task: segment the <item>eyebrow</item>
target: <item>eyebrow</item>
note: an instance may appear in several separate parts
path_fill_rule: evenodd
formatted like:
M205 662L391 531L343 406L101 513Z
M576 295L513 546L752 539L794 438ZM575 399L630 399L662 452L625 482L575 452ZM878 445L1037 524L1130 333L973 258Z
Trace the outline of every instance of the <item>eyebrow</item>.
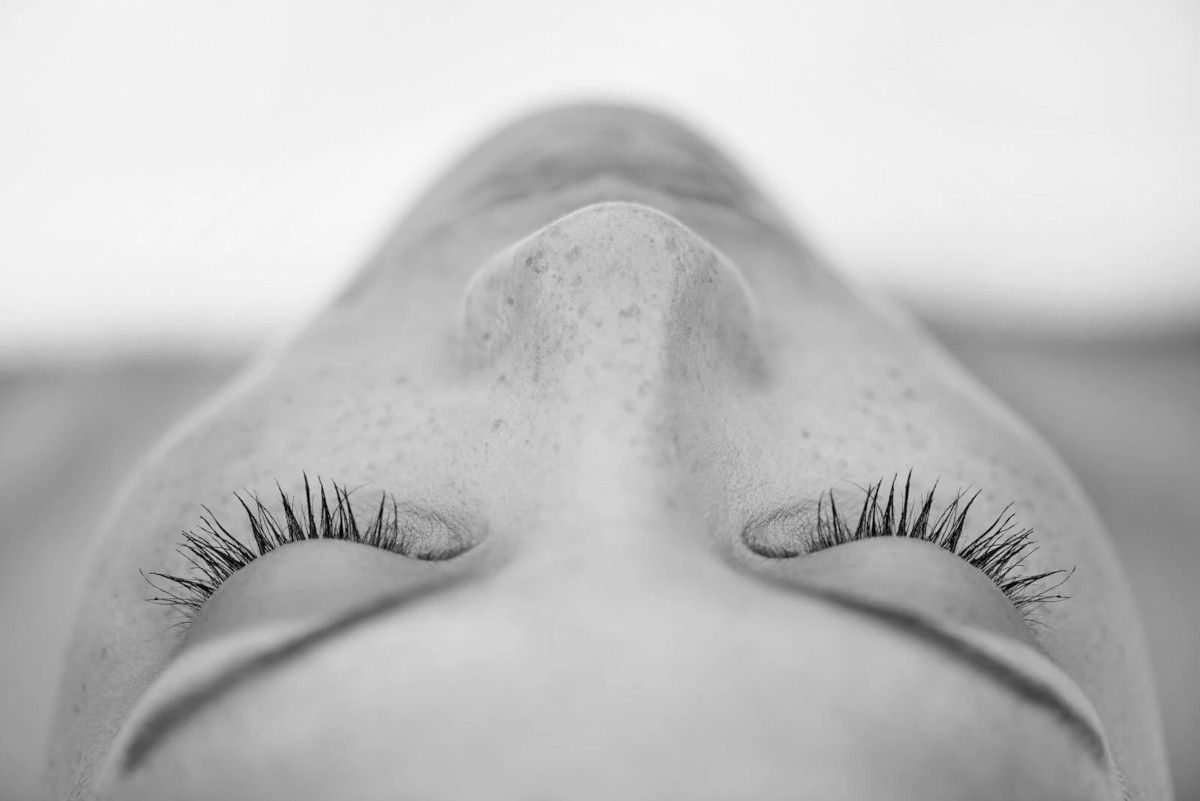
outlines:
M299 658L337 638L401 608L411 606L459 586L470 574L407 589L375 600L278 645L242 659L162 704L148 715L129 740L119 766L126 776L144 764L148 757L203 710L258 677ZM967 666L1025 702L1043 709L1060 722L1103 767L1107 765L1107 751L1102 734L1053 688L951 632L941 628L919 616L869 600L827 588L793 584L767 576L769 586L826 603L881 624L921 642Z

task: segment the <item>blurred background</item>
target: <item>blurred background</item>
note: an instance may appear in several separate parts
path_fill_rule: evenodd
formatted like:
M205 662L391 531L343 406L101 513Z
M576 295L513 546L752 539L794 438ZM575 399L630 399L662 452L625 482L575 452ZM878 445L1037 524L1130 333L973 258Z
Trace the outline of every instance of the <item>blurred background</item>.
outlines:
M1078 474L1111 528L1140 602L1155 662L1179 800L1200 799L1200 636L1194 618L1200 607L1200 511L1194 503L1200 465L1200 6L1188 0L954 0L811 0L802 4L535 0L423 3L247 0L190 4L126 0L0 0L0 643L0 800L34 798L55 684L90 537L111 495L142 452L184 413L234 373L253 348L293 331L360 264L415 195L464 148L517 114L560 99L627 99L672 110L712 135L786 207L818 249L862 281L879 285L917 313L968 367L1042 431Z

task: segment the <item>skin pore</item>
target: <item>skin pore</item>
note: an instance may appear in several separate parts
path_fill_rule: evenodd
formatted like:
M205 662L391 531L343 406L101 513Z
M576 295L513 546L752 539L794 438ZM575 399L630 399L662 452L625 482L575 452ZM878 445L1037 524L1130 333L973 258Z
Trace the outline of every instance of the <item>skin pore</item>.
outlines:
M148 456L101 533L63 678L48 775L52 798L405 799L789 799L1169 799L1171 793L1145 644L1125 579L1097 515L1059 459L898 310L835 274L740 171L696 133L667 116L625 107L576 106L530 115L501 130L460 161L417 202L369 264L293 341L265 355ZM305 478L350 488L363 521L388 497L423 528L413 554L330 540L283 545L231 575L184 628L139 571L188 575L179 538L208 512L245 539L246 517L233 493L303 497ZM1074 570L1060 600L1023 615L989 577L955 554L929 543L886 536L776 559L778 548L805 550L822 496L856 511L866 485L911 473L914 494L938 487L936 510L962 489L979 489L964 537L980 534L1008 506L1038 542L1023 570Z

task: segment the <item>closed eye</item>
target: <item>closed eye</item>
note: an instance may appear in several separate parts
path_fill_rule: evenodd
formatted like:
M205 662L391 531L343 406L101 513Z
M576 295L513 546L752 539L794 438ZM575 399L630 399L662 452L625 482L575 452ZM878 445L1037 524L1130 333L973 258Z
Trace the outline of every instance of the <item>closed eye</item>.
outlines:
M879 537L910 538L932 543L958 556L990 578L1029 623L1033 623L1032 612L1042 604L1062 600L1069 597L1055 592L1075 571L1059 570L1031 573L1025 567L1027 559L1038 549L1032 529L1016 527L1009 505L981 534L964 538L968 514L979 492L968 497L962 490L935 517L933 508L936 486L918 503L911 495L911 470L897 499L896 477L892 478L886 501L881 501L883 479L868 487L856 524L850 527L839 511L831 491L820 499L814 520L809 518L806 525L787 525L784 520L754 521L743 530L743 543L753 552L768 559L790 559L855 541Z
M361 525L351 502L351 490L332 482L333 499L329 498L320 478L315 494L305 474L303 498L297 503L279 487L282 513L279 517L253 493L248 500L235 492L248 520L249 537L240 539L223 526L207 506L196 529L183 531L183 542L177 550L192 568L185 575L153 571L142 575L159 594L146 600L180 609L187 624L211 596L230 576L269 552L309 540L338 540L375 547L409 558L430 561L452 560L474 547L480 541L461 523L428 509L397 503L394 497L385 494L371 517Z

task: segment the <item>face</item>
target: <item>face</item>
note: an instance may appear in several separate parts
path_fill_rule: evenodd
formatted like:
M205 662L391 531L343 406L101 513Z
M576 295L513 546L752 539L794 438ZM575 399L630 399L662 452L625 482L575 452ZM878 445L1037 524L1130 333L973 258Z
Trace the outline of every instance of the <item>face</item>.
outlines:
M99 543L64 675L48 773L55 797L287 799L719 799L1167 798L1170 791L1142 635L1124 578L1097 516L1057 457L899 312L835 275L741 172L698 135L667 117L613 106L545 111L505 128L460 162L409 212L365 270L288 345L266 354L149 456L117 504Z

